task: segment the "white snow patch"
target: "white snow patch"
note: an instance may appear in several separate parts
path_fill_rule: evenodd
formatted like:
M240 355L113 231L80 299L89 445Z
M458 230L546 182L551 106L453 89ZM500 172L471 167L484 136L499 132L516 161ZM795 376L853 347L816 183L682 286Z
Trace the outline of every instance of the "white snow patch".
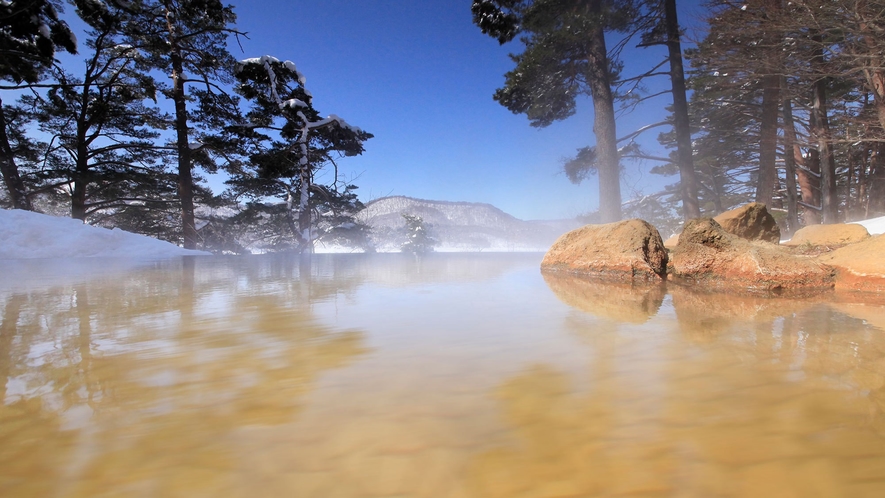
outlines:
M0 259L107 257L117 257L154 259L190 255L211 255L207 252L184 249L164 241L115 229L111 230L87 225L75 219L51 216L22 210L0 210Z
M858 221L852 223L861 225L865 227L871 235L879 235L885 232L885 216L881 217Z
M306 108L308 107L308 104L301 100L296 98L292 98L281 103L280 106L281 109L286 107L293 108L301 107Z
M291 71L291 72L295 73L297 80L302 87L305 86L306 79L302 73L296 68L295 64L291 61L288 60L283 63L284 67Z

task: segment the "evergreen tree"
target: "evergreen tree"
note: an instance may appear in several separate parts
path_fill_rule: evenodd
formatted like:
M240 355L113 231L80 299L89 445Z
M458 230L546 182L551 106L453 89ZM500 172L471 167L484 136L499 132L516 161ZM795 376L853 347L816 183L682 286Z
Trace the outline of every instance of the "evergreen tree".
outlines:
M172 127L175 131L174 147L177 157L178 192L180 203L183 246L190 249L197 247L198 237L194 211L194 198L197 179L194 175L194 165L199 164L212 173L216 167L208 149L199 146L200 120L195 119L197 112L193 106L199 106L203 113L200 117L202 121L212 123L216 118L206 111L216 109L220 112L234 103L219 84L232 82L231 73L234 63L226 48L228 34L238 34L232 27L236 18L231 6L225 6L218 0L134 0L126 5L133 15L131 22L127 23L127 34L136 46L143 50L149 65L170 76L172 87L161 87L161 93L173 102L174 108Z
M337 169L336 157L360 155L364 150L363 143L373 136L334 115L322 119L313 105L313 98L305 87L305 78L290 60L282 62L271 56L243 60L238 66L236 91L251 104L243 123L227 127L226 134L206 141L219 148L225 142L248 152L248 161L242 164L232 163L232 178L229 183L235 196L252 198L241 218L263 224L274 249L293 248L300 252L312 252L315 241L367 246L367 227L355 220L355 215L363 206L355 195L356 186L340 180ZM277 198L285 204L266 203L266 198ZM319 179L324 172L327 180L323 182Z
M402 213L405 223L403 230L406 237L406 241L401 248L401 252L417 255L432 252L437 243L436 239L430 234L430 228L426 225L421 217Z
M639 23L642 34L642 42L639 46L646 46L664 44L668 49L668 61L670 68L671 92L673 99L673 115L672 119L676 146L676 162L680 175L680 194L684 220L700 217L701 213L698 198L698 187L694 163L683 60L680 38L681 34L678 20L675 0L646 0L644 3L646 20ZM652 74L660 65L651 70Z
M143 104L148 100L156 100L156 84L148 74L136 47L122 43L122 28L127 21L128 13L112 4L83 2L77 12L90 26L86 45L90 51L81 75L76 77L60 69L54 69L55 82L43 98L26 96L23 101L35 110L33 116L42 131L48 135L52 145L46 154L57 159L47 167L40 167L39 175L44 182L43 189L64 188L70 196L70 213L73 218L86 221L96 215L105 223L109 223L115 214L125 212L127 218L141 210L166 210L174 200L175 189L170 190L170 177L162 168L163 151L154 144L159 135L155 128L162 126L162 117L157 110Z
M835 222L864 205L866 214L874 204L873 187L877 173L885 171L885 162L876 158L884 131L875 116L875 69L867 64L877 56L871 52L856 58L852 47L867 46L859 18L874 19L860 13L867 3L816 1L777 2L760 0L740 5L716 1L709 18L710 32L691 55L695 70L692 114L701 131L697 139L701 168L714 167L720 170L716 176L728 178L731 185L742 185L743 192L755 191L755 197L779 209L786 200L790 232L798 227L800 214L806 223ZM778 153L784 161L783 178L775 168Z
M13 0L0 3L0 80L14 84L1 87L5 89L21 88L38 82L44 71L52 65L56 50L63 50L76 54L76 40L66 23L59 19L57 11L59 4L56 0ZM17 167L7 131L8 119L1 99L0 102L0 170L13 208L31 210L32 206Z
M599 175L599 193L601 222L606 223L621 219L620 168L617 142L612 84L618 64L609 59L605 37L606 30L615 31L626 30L635 14L633 2L618 2L607 0L473 0L472 7L474 21L482 30L503 44L519 36L525 51L511 56L517 66L505 75L505 86L495 92L494 99L515 113L526 114L533 126L543 127L574 114L578 95L590 95L593 101L596 144L592 151L592 163Z

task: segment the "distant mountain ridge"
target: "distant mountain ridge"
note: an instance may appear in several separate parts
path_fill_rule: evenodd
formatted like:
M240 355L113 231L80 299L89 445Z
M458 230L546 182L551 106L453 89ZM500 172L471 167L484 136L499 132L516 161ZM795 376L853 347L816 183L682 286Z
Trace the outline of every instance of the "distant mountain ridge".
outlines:
M421 217L431 228L431 232L439 240L438 251L546 251L558 236L581 225L578 220L559 220L527 221L518 219L494 206L486 203L460 202L429 200L400 196L391 196L370 201L357 217L360 221L372 227L375 246L380 251L397 251L405 240L403 214Z

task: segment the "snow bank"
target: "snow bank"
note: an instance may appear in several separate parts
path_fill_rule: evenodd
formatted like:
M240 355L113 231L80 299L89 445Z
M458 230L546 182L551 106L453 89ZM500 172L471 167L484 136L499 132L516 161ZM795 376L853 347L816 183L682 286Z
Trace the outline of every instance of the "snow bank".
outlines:
M871 235L877 235L885 233L885 217L880 217L876 218L854 222L851 223L863 225Z
M207 252L183 249L170 243L116 229L112 230L90 226L74 219L50 216L21 210L0 210L0 259L50 258L103 257L118 257L152 259L191 255L210 255Z

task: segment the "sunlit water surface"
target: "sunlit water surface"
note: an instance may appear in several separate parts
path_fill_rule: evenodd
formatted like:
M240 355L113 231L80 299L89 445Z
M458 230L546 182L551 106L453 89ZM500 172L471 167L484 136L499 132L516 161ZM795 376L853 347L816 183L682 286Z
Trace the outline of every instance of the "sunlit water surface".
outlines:
M319 255L308 266L293 257L193 258L144 265L131 262L0 262L0 380L0 496L97 497L101 496L484 497L677 496L885 497L885 307L868 297L830 295L804 300L709 295L671 285L666 289L604 285L538 272L541 255L439 254L422 259L389 255Z

